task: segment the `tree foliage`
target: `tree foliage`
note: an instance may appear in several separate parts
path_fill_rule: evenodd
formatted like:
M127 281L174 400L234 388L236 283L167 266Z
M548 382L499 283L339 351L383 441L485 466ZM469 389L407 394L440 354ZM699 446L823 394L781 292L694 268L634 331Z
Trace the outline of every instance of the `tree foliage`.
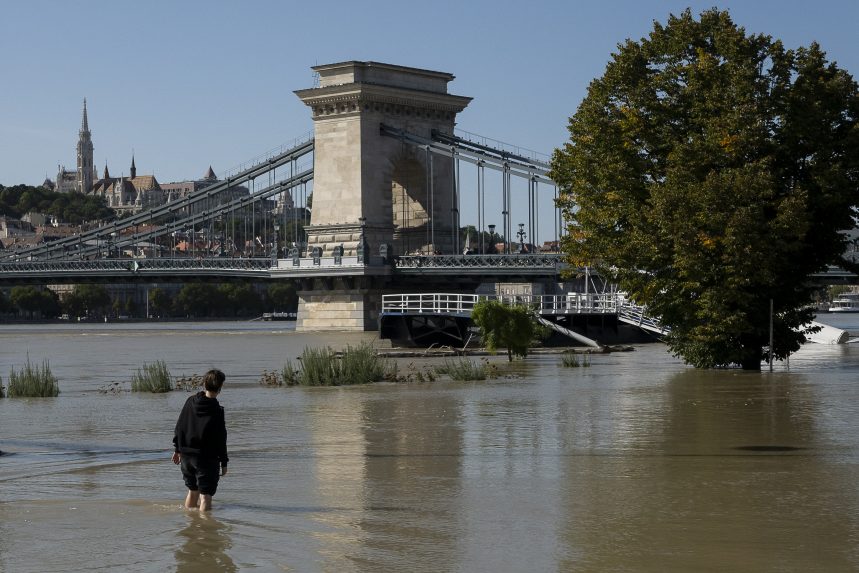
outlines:
M151 316L160 317L168 317L171 313L173 303L172 299L168 293L163 289L155 287L148 291L149 312Z
M43 289L30 286L17 286L12 288L9 298L11 302L19 311L24 313L31 318L56 318L60 313L61 308L57 294L48 289Z
M0 314L9 313L14 311L14 307L4 292L0 290Z
M482 300L475 305L471 317L473 324L479 327L481 338L485 347L492 353L499 348L507 348L508 361L512 361L514 356L526 357L528 349L537 336L538 329L528 308L520 305L512 306L493 300Z
M295 285L291 283L281 282L276 282L268 285L266 293L266 303L268 310L279 312L297 312L299 300Z
M104 198L92 195L85 195L76 192L64 193L53 192L42 187L35 187L24 185L16 185L8 188L0 185L0 214L18 218L31 211L49 214L55 216L62 222L78 225L86 221L105 220L110 220L115 217L114 211L107 206Z
M111 297L104 286L96 284L78 284L65 297L63 301L63 306L67 314L72 317L89 316L102 316L111 305Z
M219 285L204 283L187 283L181 289L173 300L174 310L181 315L191 317L220 317L257 316L262 313L263 298L251 284L236 284L228 283Z
M790 51L766 35L750 35L733 23L728 13L713 9L695 19L688 10L663 25L656 23L649 37L620 45L602 76L591 83L587 96L569 123L570 141L553 155L551 174L562 191L559 201L570 227L562 246L573 264L596 266L671 328L669 348L689 363L703 368L739 364L748 369L759 369L768 341L769 301L775 302L775 358L784 358L797 349L804 336L797 330L811 319L811 311L803 308L812 296L807 277L833 263L855 269L841 258L847 239L838 231L854 227L853 214L859 200L859 98L854 78L830 62L817 44Z

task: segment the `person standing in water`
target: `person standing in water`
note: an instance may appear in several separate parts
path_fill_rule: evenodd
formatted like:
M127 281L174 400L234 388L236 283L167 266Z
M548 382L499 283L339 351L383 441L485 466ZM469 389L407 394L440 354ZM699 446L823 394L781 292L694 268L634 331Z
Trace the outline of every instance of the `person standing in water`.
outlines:
M227 452L227 435L224 411L217 399L225 380L224 372L213 368L205 374L203 380L204 391L199 392L187 399L176 423L173 441L174 449L172 460L175 464L180 464L183 477L188 490L185 500L185 507L191 509L198 507L202 511L211 510L212 498L216 492L220 476L226 475L229 458Z

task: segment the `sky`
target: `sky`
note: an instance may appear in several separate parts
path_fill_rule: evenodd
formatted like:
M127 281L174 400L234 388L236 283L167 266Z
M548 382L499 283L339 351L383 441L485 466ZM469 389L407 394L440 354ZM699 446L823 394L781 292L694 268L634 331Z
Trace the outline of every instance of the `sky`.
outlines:
M542 1L470 0L422 2L380 0L308 2L281 0L220 1L129 0L0 0L0 185L39 184L47 177L55 179L58 163L73 169L83 98L87 99L88 115L99 175L106 161L112 176L127 174L133 152L139 174L154 174L161 183L200 178L211 165L217 175L313 130L310 112L292 91L314 86L311 66L351 60L375 61L453 73L449 92L475 98L458 117L459 129L548 154L567 140L567 119L574 114L592 79L601 76L618 43L647 36L654 24L690 7L695 14L713 7L729 10L735 22L751 33L764 33L782 40L788 49L819 42L830 59L859 78L859 44L856 40L859 0L763 0L684 2L665 0Z

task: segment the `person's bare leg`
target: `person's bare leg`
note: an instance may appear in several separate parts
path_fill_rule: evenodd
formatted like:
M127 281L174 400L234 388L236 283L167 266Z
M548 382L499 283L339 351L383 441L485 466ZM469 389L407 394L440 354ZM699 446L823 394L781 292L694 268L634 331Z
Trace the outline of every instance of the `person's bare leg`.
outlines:
M185 507L188 509L193 509L197 508L199 501L200 494L198 490L189 490L186 497L185 502Z
M212 500L212 496L207 494L202 494L200 497L200 511L207 511L211 510Z

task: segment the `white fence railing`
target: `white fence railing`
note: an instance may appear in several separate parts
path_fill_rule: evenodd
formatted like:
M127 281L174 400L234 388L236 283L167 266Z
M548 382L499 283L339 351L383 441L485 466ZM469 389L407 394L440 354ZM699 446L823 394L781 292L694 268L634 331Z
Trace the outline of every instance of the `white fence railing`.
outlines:
M449 314L469 316L479 300L498 300L506 304L519 304L528 306L543 315L590 314L617 314L620 297L612 293L569 293L564 295L489 295L439 293L418 293L414 294L401 294L383 295L382 306L382 314Z

